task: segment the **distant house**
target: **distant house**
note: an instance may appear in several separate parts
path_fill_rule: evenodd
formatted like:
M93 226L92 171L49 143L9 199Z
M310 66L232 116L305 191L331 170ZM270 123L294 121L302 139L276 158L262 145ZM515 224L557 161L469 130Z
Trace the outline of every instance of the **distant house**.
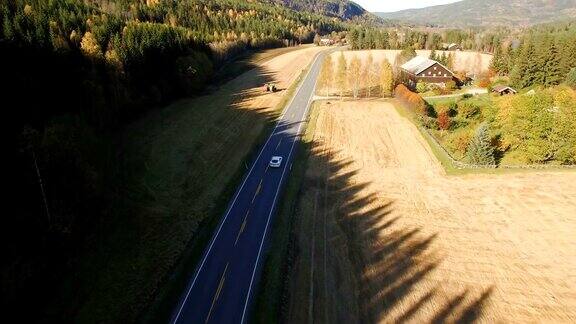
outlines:
M492 91L501 95L514 94L518 93L517 92L516 90L508 86L500 85L496 85L498 86L493 87Z
M320 41L320 45L323 46L330 46L334 44L334 41L332 39L326 38L321 38Z
M424 82L434 84L445 85L445 82L454 81L454 73L446 67L438 62L422 56L417 56L412 59L401 66L401 70L404 80L406 80L406 85L410 88L414 88L418 82Z
M443 43L442 46L444 50L449 51L461 51L462 49L460 45L455 43Z

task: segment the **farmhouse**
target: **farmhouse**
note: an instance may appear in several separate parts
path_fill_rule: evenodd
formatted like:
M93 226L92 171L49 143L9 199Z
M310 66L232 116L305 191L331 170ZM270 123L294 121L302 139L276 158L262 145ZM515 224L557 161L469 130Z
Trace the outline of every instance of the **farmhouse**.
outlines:
M403 79L406 80L406 85L410 88L414 88L418 82L422 82L443 85L447 82L454 80L454 74L446 67L438 62L422 56L417 56L401 66L401 71L403 75Z
M517 92L516 90L508 86L500 85L496 86L492 89L493 92L498 93L501 95L512 94L516 94Z

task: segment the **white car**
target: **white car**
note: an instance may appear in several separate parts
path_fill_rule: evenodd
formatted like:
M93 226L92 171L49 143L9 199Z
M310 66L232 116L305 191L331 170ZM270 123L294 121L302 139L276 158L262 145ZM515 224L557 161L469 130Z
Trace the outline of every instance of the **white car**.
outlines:
M280 156L272 156L271 160L270 161L269 166L275 168L279 168L281 165L283 158Z

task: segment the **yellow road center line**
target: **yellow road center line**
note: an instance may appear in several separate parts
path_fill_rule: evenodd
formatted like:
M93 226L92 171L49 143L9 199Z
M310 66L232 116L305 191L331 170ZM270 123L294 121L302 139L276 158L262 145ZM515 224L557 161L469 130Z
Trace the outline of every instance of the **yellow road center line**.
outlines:
M209 319L210 319L211 313L215 304L218 299L222 289L225 281L225 277L229 263L227 263L225 267L224 271L221 277L217 290L212 302L209 312L205 321L205 323L208 323Z
M246 224L246 220L243 221L245 222L243 222L239 232L238 232L235 242L234 246L236 246L236 245L238 241L240 236L243 232Z
M239 231L236 238L234 246L236 246L236 245L238 241L240 236L243 232L247 222L247 218L250 210L248 210L244 218L243 222Z
M262 185L263 179L261 179L256 191L253 197L252 202L253 204L254 202L256 197L259 193L261 189Z

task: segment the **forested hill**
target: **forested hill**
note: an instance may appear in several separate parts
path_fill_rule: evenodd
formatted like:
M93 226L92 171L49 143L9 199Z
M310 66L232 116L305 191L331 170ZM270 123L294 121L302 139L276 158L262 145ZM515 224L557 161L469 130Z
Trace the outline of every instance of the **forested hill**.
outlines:
M430 24L451 27L478 26L495 26L499 25L514 26L525 26L566 19L576 19L576 0L487 0L480 1L474 0L463 0L454 3L419 9L412 9L389 13L377 13L381 18L394 19L419 25Z
M369 14L366 10L359 5L353 2L345 0L270 0L272 1L286 6L295 10L302 11L313 12L332 17L336 17L347 20L351 20Z

